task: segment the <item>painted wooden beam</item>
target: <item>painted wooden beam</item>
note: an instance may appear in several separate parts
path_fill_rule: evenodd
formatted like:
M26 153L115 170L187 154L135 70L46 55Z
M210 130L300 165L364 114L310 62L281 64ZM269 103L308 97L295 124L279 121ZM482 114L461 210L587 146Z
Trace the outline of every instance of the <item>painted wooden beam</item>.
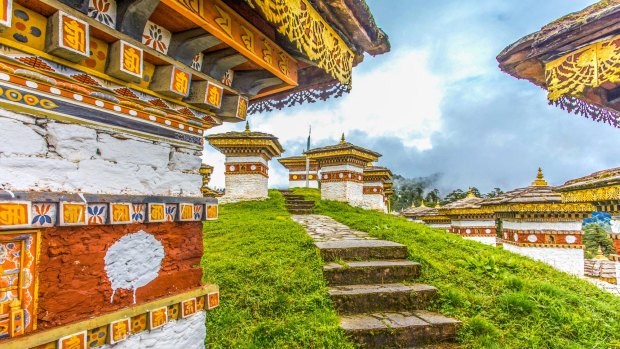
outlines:
M191 65L192 61L197 54L221 43L222 41L201 28L197 28L174 34L173 34L168 51L168 55L187 65Z
M118 30L141 42L141 39L146 23L156 8L159 4L159 0L119 0L117 3L117 30Z
M218 80L221 80L226 72L230 69L241 64L245 63L249 60L232 48L221 50L213 53L205 54L202 67L202 72Z
M238 90L243 94L252 97L259 93L262 90L269 87L282 84L282 80L274 76L267 71L263 70L257 71L242 71L236 72L233 82L233 87Z

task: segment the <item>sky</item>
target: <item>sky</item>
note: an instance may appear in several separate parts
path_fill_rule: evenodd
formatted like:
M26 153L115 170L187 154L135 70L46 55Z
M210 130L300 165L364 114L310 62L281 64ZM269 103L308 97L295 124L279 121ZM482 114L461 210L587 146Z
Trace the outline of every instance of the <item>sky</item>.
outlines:
M353 70L353 90L343 97L268 113L251 115L248 119L253 130L272 133L278 137L286 150L283 156L299 155L305 146L309 125L312 125L312 147L336 144L343 132L351 143L377 151L383 155L377 164L391 169L393 173L412 178L440 174L436 186L444 195L451 190L475 186L485 193L498 186L505 191L529 185L541 166L550 185L559 185L570 179L608 168L620 166L620 130L564 111L548 104L545 91L524 80L518 80L500 71L495 58L503 48L565 14L587 7L594 1L538 0L366 0L378 24L389 36L392 48L390 53L374 57L369 56ZM224 156L206 144L203 161L215 167L210 186L224 188ZM274 159L270 163L269 187L279 188L287 187L287 171ZM225 124L208 132L215 133L244 129L244 124Z

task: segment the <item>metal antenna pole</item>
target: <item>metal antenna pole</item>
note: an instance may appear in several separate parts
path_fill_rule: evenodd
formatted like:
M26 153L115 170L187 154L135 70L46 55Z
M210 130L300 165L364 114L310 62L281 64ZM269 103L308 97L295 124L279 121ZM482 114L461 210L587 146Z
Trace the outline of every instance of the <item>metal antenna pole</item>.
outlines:
M309 170L310 164L309 159L306 155L306 188L309 188ZM311 150L310 149L311 131L311 124L309 127L309 134L307 142L307 151Z

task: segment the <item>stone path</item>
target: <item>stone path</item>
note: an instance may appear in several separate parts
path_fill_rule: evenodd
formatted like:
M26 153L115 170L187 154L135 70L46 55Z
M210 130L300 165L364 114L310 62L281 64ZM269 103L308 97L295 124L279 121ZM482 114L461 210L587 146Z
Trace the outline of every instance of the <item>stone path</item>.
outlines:
M340 223L329 217L320 215L293 215L292 219L303 226L311 237L316 241L320 242L350 240L374 240L367 233L351 229L347 226Z
M372 238L367 233L354 230L328 217L319 215L293 215L292 219L303 226L314 240L324 262L323 272L329 286L329 294L340 317L342 329L363 348L439 348L432 345L454 341L461 322L441 315L423 310L436 294L437 288L411 281L420 275L421 269L420 264L407 260L408 252L407 247L401 244Z

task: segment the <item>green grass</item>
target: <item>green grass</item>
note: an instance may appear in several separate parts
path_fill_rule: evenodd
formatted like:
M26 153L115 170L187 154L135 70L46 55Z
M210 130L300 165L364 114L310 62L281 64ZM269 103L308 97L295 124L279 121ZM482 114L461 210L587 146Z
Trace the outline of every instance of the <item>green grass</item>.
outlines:
M284 206L283 198L279 192L271 191L269 200L261 202L250 202L221 205L219 220L205 223L204 245L205 253L202 260L205 281L220 285L221 306L207 313L207 348L350 348L354 347L344 336L338 325L338 318L332 306L322 274L322 266L311 239L300 226L292 221Z
M393 216L359 209L342 203L319 200L319 190L300 189L295 192L317 201L315 213L327 215L355 229L366 232L375 237L405 244L409 247L410 259L421 263L423 267L421 282L436 286L439 290L438 300L432 305L432 309L464 321L464 326L459 335L459 342L463 348L559 348L563 349L584 348L620 348L620 298L604 292L587 282L560 272L549 266L494 247L487 246Z

